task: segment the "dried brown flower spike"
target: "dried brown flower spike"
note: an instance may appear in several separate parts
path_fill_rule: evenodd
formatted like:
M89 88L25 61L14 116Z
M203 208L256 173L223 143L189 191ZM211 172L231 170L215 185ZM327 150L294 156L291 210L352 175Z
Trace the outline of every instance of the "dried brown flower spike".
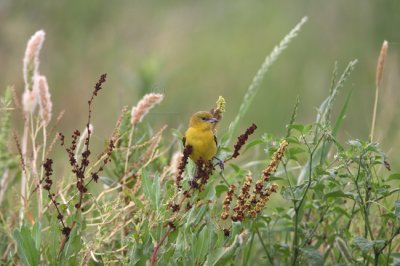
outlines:
M178 169L178 174L176 178L176 185L178 189L181 189L182 187L181 182L183 178L183 173L188 161L189 156L192 152L192 146L188 145L184 147L183 154Z
M225 197L223 204L223 208L224 210L221 215L221 219L225 220L229 217L230 205L233 199L233 195L235 190L236 190L236 186L235 185L231 185L227 194Z
M278 185L274 183L271 184L265 188L264 183L269 181L270 177L276 170L281 160L288 145L287 140L281 141L279 149L275 152L271 161L268 166L264 169L260 178L255 184L251 194L249 189L251 189L253 180L250 174L246 176L242 186L234 208L233 209L233 213L231 217L232 221L243 221L247 217L255 218L259 212L263 210L271 195L277 191ZM229 216L230 204L232 200L232 196L236 188L232 185L226 195L223 204L223 211L221 214L221 219L226 220Z
M234 152L231 158L235 158L239 156L240 154L239 152L242 147L246 142L247 141L249 136L254 133L254 132L257 128L257 127L254 123L248 128L247 128L246 132L238 137L237 143L234 146Z
M267 167L263 170L262 176L264 181L269 181L270 175L274 173L279 165L280 161L281 161L285 151L286 150L288 146L288 142L286 140L282 140L280 143L280 145L279 149L275 152L271 161Z

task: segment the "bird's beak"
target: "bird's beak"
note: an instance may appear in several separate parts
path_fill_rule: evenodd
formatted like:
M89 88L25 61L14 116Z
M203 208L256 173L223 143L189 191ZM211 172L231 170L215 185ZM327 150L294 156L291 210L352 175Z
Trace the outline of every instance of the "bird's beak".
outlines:
M209 123L214 124L218 122L219 120L215 118L211 118L207 120Z

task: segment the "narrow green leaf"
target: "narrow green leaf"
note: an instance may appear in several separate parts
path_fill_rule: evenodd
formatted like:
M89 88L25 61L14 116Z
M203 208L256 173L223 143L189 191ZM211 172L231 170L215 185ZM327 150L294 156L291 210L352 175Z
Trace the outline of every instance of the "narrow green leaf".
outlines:
M32 229L32 236L35 243L35 246L37 250L40 250L41 238L42 233L41 232L41 224L39 220L40 219L36 219L35 223Z
M260 139L255 139L257 140L254 140L248 143L245 148L243 152L243 153L245 152L252 147L257 145L260 144L264 143L264 141Z
M350 90L347 96L344 104L342 107L337 119L336 119L333 130L332 129L332 134L335 138L336 137L339 129L343 121L344 121L347 110L350 100L352 94L352 90Z
M160 182L158 176L153 177L155 178L150 178L150 177L146 171L143 171L141 176L143 192L146 198L150 203L153 208L158 210L159 206L160 194Z
M215 192L217 197L221 197L219 196L224 192L229 190L227 186L225 185L217 185L215 188Z
M64 265L72 265L77 263L77 253L80 251L82 244L80 237L78 233L80 229L80 224L76 223L74 227L71 231L69 236L69 240L66 243L63 250L61 257L61 264Z
M356 236L355 238L354 236L353 242L357 247L358 248L364 253L366 253L371 250L374 245L374 242L366 239L362 237L358 236Z
M331 192L325 194L325 198L340 198L342 197L347 198L354 199L354 197L352 193L343 192L342 190L340 190Z
M399 218L400 218L400 200L396 200L394 203L394 210L396 211L394 211L396 216Z
M13 236L17 243L18 253L18 255L24 265L34 266L39 264L40 255L39 251L36 247L35 241L32 237L32 233L26 225L22 225L20 231L16 229L13 233Z
M304 255L304 257L308 263L306 264L309 265L322 265L323 263L323 257L316 249L312 248L300 248L301 251Z
M180 131L176 129L171 129L171 131L172 135L176 137L178 140L182 140L183 138L183 133Z
M400 180L400 173L393 173L395 174L391 174L387 179L387 181L396 180Z
M310 125L295 124L291 124L287 126L289 128L287 129L292 129L296 130L302 134L306 134L312 129L312 125L308 124Z
M99 180L103 182L106 186L110 187L114 187L119 183L114 180L106 176L99 176Z

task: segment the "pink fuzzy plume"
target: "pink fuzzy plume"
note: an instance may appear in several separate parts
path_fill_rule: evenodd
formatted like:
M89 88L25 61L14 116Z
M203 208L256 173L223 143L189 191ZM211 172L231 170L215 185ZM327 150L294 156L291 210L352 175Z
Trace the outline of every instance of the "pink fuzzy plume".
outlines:
M23 94L22 99L23 108L25 112L33 113L39 101L39 93L38 88L35 83L35 79L39 74L39 53L45 38L45 31L41 30L35 33L29 40L25 51L25 55L23 59L23 75L25 86L25 90Z
M132 108L131 115L131 123L134 128L139 122L141 122L144 117L154 106L162 101L164 96L163 94L151 93L150 94L146 94L139 102L137 105Z
M25 51L25 55L23 59L23 76L25 84L25 89L32 89L33 83L33 78L38 74L39 64L39 53L45 38L45 32L42 30L38 30L29 40Z
M50 122L52 114L52 107L51 94L50 94L48 85L47 80L45 76L40 75L35 78L35 83L36 83L35 87L37 86L39 94L39 98L40 114L42 120L45 125L46 125Z

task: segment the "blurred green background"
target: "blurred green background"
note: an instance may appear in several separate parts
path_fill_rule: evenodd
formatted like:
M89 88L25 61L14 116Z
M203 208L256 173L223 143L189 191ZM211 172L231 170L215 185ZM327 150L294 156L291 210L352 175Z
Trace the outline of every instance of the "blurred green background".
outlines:
M133 106L145 92L165 92L165 100L144 120L156 127L166 123L173 128L184 129L191 114L196 111L211 109L220 94L227 99L227 112L218 132L223 132L237 112L244 93L264 58L289 30L305 15L309 20L298 37L271 68L262 84L258 94L241 127L241 131L254 121L259 127L258 135L267 132L282 136L298 95L300 99L298 123L311 123L316 116L316 109L328 93L334 61L338 62L341 71L350 60L357 58L359 62L336 105L339 110L349 90L353 90L352 99L341 135L342 139L356 138L367 139L369 134L375 89L375 66L383 39L389 40L389 49L379 107L376 134L393 163L400 161L395 155L400 143L398 108L400 69L400 0L366 1L362 0L310 1L102 1L95 0L38 1L0 0L0 87L2 93L7 85L14 84L20 93L23 89L22 60L27 41L36 30L43 29L47 34L41 54L41 72L47 76L52 95L55 116L60 110L67 110L60 127L68 133L76 128L83 129L86 119L86 100L101 73L108 72L108 81L95 103L93 121L97 142L102 143L111 132L122 106Z

